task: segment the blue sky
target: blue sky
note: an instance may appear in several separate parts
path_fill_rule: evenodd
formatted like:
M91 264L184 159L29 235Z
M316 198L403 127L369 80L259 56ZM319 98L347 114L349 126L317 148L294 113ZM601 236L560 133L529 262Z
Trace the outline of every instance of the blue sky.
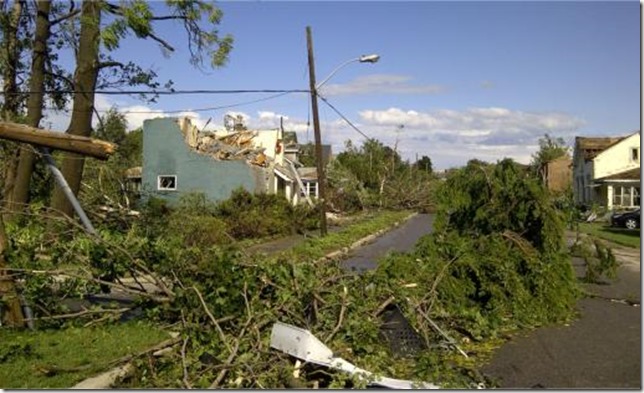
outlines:
M219 31L232 34L236 40L226 67L203 72L190 66L182 28L168 21L158 25L157 32L174 44L178 50L168 58L155 44L131 38L123 42L115 57L155 68L161 81L172 79L177 89L308 89L305 26L312 26L318 82L323 80L337 65L363 54L377 53L382 57L377 64L351 63L339 71L321 90L321 94L366 134L398 148L405 159L428 154L438 169L462 165L473 157L493 162L507 156L526 164L537 147L538 139L546 132L571 142L575 135L625 135L640 128L640 4L636 2L219 2L224 15ZM254 100L268 95L245 95L162 96L157 103L147 104L122 96L99 96L99 110L115 105L123 111L156 113L127 113L131 127L139 126L144 118L165 115L168 110L183 110L202 126L209 117L213 125L221 127L224 115L230 111L244 115L250 127L275 128L283 115L287 128L298 131L300 141L314 140L312 128L306 124L310 114L310 100L306 94L294 94L225 110L197 112L192 110ZM364 138L344 123L330 108L320 101L323 140L339 152L347 138L359 144Z

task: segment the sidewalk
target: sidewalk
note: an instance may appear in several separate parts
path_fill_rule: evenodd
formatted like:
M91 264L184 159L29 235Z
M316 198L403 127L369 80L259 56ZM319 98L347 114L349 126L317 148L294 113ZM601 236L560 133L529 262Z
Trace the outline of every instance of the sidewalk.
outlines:
M583 284L583 289L593 295L582 299L577 304L579 319L567 326L544 327L515 338L498 349L489 363L480 370L499 384L501 388L631 388L641 389L641 309L640 250L617 246L613 252L621 263L617 279L605 284ZM578 277L584 277L584 261L574 257L572 262Z

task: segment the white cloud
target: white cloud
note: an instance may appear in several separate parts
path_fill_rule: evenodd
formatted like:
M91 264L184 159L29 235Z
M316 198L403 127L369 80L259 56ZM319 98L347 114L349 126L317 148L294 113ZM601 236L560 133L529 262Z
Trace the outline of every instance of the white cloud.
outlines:
M361 76L345 84L330 84L320 87L320 93L325 96L342 95L383 93L392 94L435 94L443 92L446 88L436 85L421 85L408 83L413 79L409 76L388 74L375 74L373 75Z
M354 117L349 115L349 119L364 133L391 147L396 146L403 159L415 160L416 156L428 155L437 169L463 165L469 160L475 158L491 162L507 157L522 163L529 163L532 154L538 149L538 140L546 132L554 136L568 138L574 135L584 123L581 119L560 112L529 112L497 107L485 107L460 110L440 109L429 111L407 110L399 108L390 108L383 110L363 110ZM278 129L282 117L284 130L297 132L299 142L305 143L314 141L313 127L307 120L268 110L262 110L251 114L231 111L226 113L235 116L240 115L250 129ZM111 102L108 97L97 97L97 109L103 111L108 109L114 104L119 111L126 114L129 129L140 127L145 119L188 116L198 128L203 129L209 119L196 112L169 113L143 105L125 105ZM331 145L334 154L341 152L349 138L356 145L360 145L365 139L340 118L327 118L321 125L323 143ZM62 131L67 129L70 114L49 112L44 126L51 122L51 128ZM207 129L223 129L223 115L210 121Z
M491 107L487 108L472 108L461 111L447 110L436 110L428 112L407 111L397 108L390 108L386 110L366 110L359 112L360 117L367 125L382 128L393 127L402 124L411 129L414 135L451 140L455 143L476 143L486 145L510 145L531 142L545 133L561 136L567 136L578 130L585 123L581 119L564 113L554 112L528 112L511 110L506 108Z

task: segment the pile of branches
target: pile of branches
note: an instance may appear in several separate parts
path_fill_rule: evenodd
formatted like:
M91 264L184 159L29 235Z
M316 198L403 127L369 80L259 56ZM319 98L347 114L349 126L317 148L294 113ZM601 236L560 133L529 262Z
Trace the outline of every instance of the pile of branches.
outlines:
M91 277L108 272L118 278L125 274L156 277L159 293L143 295L146 317L175 325L181 332L175 349L164 356L146 356L134 362L133 373L118 383L118 387L211 388L333 388L364 387L365 383L346 374L298 362L293 358L269 347L272 324L278 321L308 329L338 355L362 368L383 376L436 383L444 387L467 388L483 381L473 360L462 355L475 352L488 340L510 330L570 319L578 291L563 239L563 221L541 185L509 160L493 165L475 162L451 175L438 191L438 209L434 232L421 240L413 253L388 255L376 270L359 275L345 271L339 261L309 260L291 252L273 256L249 256L235 247L186 244L180 236L141 237L132 232L127 234L101 233L101 241L76 234L67 245L67 259L74 258L94 270ZM406 356L397 355L386 343L381 331L383 311L394 304L402 310L423 344L423 350ZM57 256L64 251L54 246L48 250L53 259L40 258L43 264L57 265L63 259ZM13 255L12 267L24 266L30 256ZM26 269L23 277L26 281L39 275ZM105 247L106 238L121 247ZM97 282L114 284L113 280L103 279Z

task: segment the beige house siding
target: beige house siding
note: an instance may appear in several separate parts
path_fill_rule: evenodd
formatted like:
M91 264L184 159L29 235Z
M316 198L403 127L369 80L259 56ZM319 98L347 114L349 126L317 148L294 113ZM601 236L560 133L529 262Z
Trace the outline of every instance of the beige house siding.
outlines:
M594 171L593 175L594 179L601 179L610 176L626 172L632 169L640 167L640 134L639 132L629 136L598 154L593 160L594 164Z
M594 203L604 206L610 210L635 207L640 206L640 130L625 137L611 138L589 138L577 137L576 140L573 161L573 190L576 203L590 205Z

